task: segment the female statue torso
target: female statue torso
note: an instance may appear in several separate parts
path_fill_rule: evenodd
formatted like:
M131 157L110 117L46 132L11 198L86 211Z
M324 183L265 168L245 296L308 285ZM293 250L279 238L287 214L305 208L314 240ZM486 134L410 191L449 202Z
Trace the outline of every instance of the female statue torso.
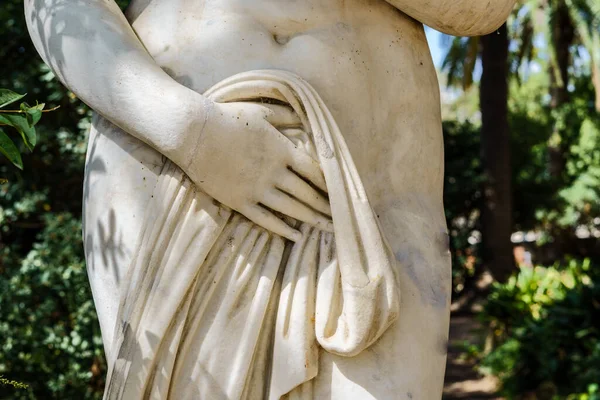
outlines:
M159 65L178 82L201 93L223 79L240 72L259 69L280 69L296 73L310 83L325 101L343 133L375 211L401 267L397 272L403 299L399 319L376 344L356 357L346 358L327 353L321 355L319 374L315 382L315 398L350 399L434 399L440 396L445 366L450 288L450 267L442 202L443 154L438 84L422 25L381 0L279 1L208 0L204 1L134 0L126 14L143 44ZM86 180L85 236L90 276L105 343L110 343L118 306L119 280L124 276L141 227L145 206L151 197L162 156L149 147L98 118L92 130Z
M443 163L439 87L421 22L448 33L470 35L487 33L501 24L515 0L488 2L472 0L324 0L133 0L125 21L112 0L81 2L77 0L25 0L29 31L38 51L63 82L97 112L90 134L84 191L84 236L88 270L109 364L132 361L118 353L116 334L151 348L161 339L139 329L127 338L128 319L121 320L124 304L119 302L133 293L128 269L140 257L136 244L152 215L147 213L163 175L166 156L180 167L199 188L256 223L273 224L244 203L254 183L264 195L262 175L275 176L270 169L288 166L307 168L309 162L293 148L285 158L268 149L288 150L292 145L266 133L265 118L251 118L255 109L218 106L219 115L202 94L214 85L240 72L263 70L287 71L306 80L293 90L317 92L343 135L346 173L356 167L359 177L350 173L350 186L361 189L350 196L358 208L365 204L361 185L368 196L368 212L361 214L359 223L376 217L375 225L390 247L395 283L401 296L399 309L389 302L379 303L379 291L361 300L361 287L347 284L342 270L342 302L357 301L358 308L346 310L360 327L369 305L389 307L391 326L377 319L384 316L376 311L366 325L384 324L387 329L360 352L321 351L317 353L318 373L310 376L310 392L295 389L285 397L301 399L440 399L446 356L450 293L450 260L442 201ZM227 362L213 359L198 368L218 366L227 374ZM118 376L111 381L117 389L106 398L121 398L117 391L130 383L119 383ZM168 284L157 296L166 301L181 294L168 292ZM285 350L285 340L275 334L275 353ZM159 383L162 369L143 372ZM316 100L313 92L295 112L306 113L306 101ZM275 223L270 230L283 229L281 235L289 238L291 233ZM255 100L262 98L260 85L253 87ZM254 383L247 379L242 384L245 394ZM318 186L314 168L307 180ZM253 144L244 132L261 137ZM161 249L145 248L146 254L160 253ZM269 84L280 78L267 72ZM186 376L177 376L183 392ZM232 341L232 333L222 328L221 332ZM335 221L333 200L338 194L329 192ZM225 345L218 357L227 357ZM279 160L269 167L268 159ZM169 362L169 353L160 362ZM230 393L242 391L229 387Z

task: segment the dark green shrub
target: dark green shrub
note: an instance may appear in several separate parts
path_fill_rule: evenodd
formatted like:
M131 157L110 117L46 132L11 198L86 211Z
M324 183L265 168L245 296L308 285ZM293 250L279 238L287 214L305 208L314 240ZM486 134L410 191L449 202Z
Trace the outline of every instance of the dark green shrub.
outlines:
M6 247L0 259L0 309L2 313L0 324L0 375L30 385L27 390L0 385L0 398L13 399L101 399L105 371L102 344L97 319L88 284L83 253L80 222L68 213L58 214L49 213L43 218L45 226L25 258L21 260Z
M453 286L455 293L460 293L467 282L474 275L478 257L477 250L477 243L472 239L473 232L478 229L481 193L480 189L483 181L483 172L479 156L480 146L479 128L468 122L445 121L443 125L445 152L445 172L444 195L445 213L449 231L452 260Z
M504 394L511 398L517 398L521 394L535 392L540 399L565 398L571 394L578 393L590 399L598 398L594 384L600 383L600 272L591 265L589 261L579 262L572 261L565 267L549 267L523 268L505 284L495 284L481 315L482 320L490 327L494 343L491 350L482 358L481 369L500 378Z

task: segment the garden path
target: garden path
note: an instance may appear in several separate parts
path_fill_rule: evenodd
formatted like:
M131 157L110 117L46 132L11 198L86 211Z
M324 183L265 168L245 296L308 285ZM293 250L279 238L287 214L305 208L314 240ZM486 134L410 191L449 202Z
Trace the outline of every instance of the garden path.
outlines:
M465 350L463 344L467 340L472 342L478 339L477 331L482 329L474 314L470 312L458 311L451 316L447 364L443 400L457 400L461 399L476 400L502 400L504 399L496 394L497 383L493 377L485 377L480 374L474 369L476 361L467 359L462 356Z

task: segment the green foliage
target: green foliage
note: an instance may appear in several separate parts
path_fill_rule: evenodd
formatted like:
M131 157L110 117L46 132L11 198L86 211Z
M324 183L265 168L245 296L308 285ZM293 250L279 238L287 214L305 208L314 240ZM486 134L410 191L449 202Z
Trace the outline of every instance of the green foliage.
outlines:
M45 228L41 231L31 249L23 260L10 249L4 248L2 259L7 268L10 278L0 281L0 308L4 314L0 326L0 337L5 338L0 345L0 374L17 378L30 386L28 390L15 389L5 394L3 398L19 399L82 398L101 398L104 375L104 367L102 343L87 279L81 234L81 222L68 213L48 214L44 217ZM7 392L7 388L0 388L0 393Z
M21 156L19 151L15 145L12 141L4 131L0 130L0 152L12 163L16 166L21 169L23 168Z
M25 146L32 151L37 142L35 125L40 121L45 104L37 104L33 107L24 102L20 104L19 109L13 110L8 110L3 108L12 104L21 99L25 96L6 89L0 89L0 126L5 126L13 128L19 133ZM19 150L9 136L0 128L0 152L12 163L20 169L24 168Z
M567 165L569 173L574 177L572 184L560 191L560 195L565 203L565 209L557 222L562 226L571 226L577 223L588 223L596 216L600 214L600 130L595 122L588 118L582 122L579 141L572 148L572 158Z
M598 383L596 383L588 385L587 390L585 393L575 394L569 395L566 400L600 400L600 387Z
M600 284L600 271L587 260L582 262L571 261L566 266L523 268L505 284L495 284L482 313L481 318L491 329L495 344L493 348L482 360L482 371L498 376L502 380L504 394L511 398L516 398L523 393L536 392L539 399L556 397L562 398L576 392L593 399L597 394L597 384L600 380Z
M445 179L444 190L445 210L450 237L450 246L453 259L453 286L456 292L460 292L467 279L472 276L475 270L475 261L477 257L477 247L472 238L473 233L478 227L481 196L480 188L483 180L483 173L479 157L480 138L478 128L469 122L446 121L443 125L445 148Z
M479 37L469 37L471 38L445 36L449 49L442 63L441 69L447 72L447 86L457 85L459 78L461 81L461 86L465 91L470 88L474 81L474 72L479 51Z
M541 235L533 254L554 260L570 255L600 259L599 246L591 240L582 240L575 234L586 230L597 236L600 229L600 16L600 2L596 0L525 0L518 2L508 24L510 39L508 63L511 71L509 108L514 230L533 231ZM477 348L466 344L465 350L471 358L483 355L483 370L500 377L506 398L589 400L600 400L600 272L587 261L523 270L504 285L495 284L481 317L492 332L485 346ZM478 130L479 116L472 106L473 90L465 91L449 108L457 121L453 124L445 123L448 176L456 178L455 188L446 188L445 195L449 226L452 234L455 291L479 270L476 234L479 227L478 202L464 199L481 199L480 189L469 184L463 179L474 179L460 169L472 167L471 173L478 171L473 161L480 158L471 135ZM443 65L450 85L468 87L475 79L476 40L455 37L448 41L448 53ZM456 161L461 155L468 160ZM462 255L469 254L468 263Z
M10 87L16 92L29 94L32 98L45 99L49 108L60 106L55 112L45 113L42 119L36 111L13 113L29 124L35 125L36 140L29 140L28 145L35 145L36 151L23 158L24 168L20 170L4 157L0 155L0 177L7 178L8 182L0 187L0 373L4 378L30 385L26 390L0 384L0 399L92 399L101 397L105 366L98 325L85 270L80 223L86 136L90 123L90 111L58 82L39 58L27 34L21 0L3 0L0 9L0 58L11 63L0 63L0 87ZM6 132L18 139L21 134L12 128ZM27 134L29 125L22 124L23 134ZM20 143L20 150L28 149L26 143Z
M593 87L587 78L574 79L570 102L557 111L551 111L548 94L551 81L545 72L531 74L523 82L511 81L509 108L512 183L513 189L513 212L514 230L543 232L542 241L551 243L562 237L574 238L576 226L587 225L591 230L595 229L594 219L600 215L600 118L594 110ZM478 235L482 177L480 164L479 133L480 126L472 97L473 91L468 91L454 102L445 106L447 115L455 116L456 120L445 120L444 125L446 164L445 200L448 223L453 237L455 284L461 285L466 275L473 274L471 264L478 265L478 260L472 260L472 256L477 254L477 243L471 244ZM553 177L549 170L549 151L548 144L555 125L564 127L562 136L566 168L562 177ZM566 254L578 255L576 248L566 248ZM465 253L471 261L466 264Z
M511 85L511 98L509 102L509 120L511 128L511 166L513 187L514 219L515 229L532 230L541 226L539 215L548 210L562 211L559 207L567 207L559 198L548 171L547 153L547 143L552 125L548 105L543 101L548 89L548 78L543 74L535 74L520 85L515 82ZM446 120L443 125L445 148L445 174L444 197L447 222L450 230L455 292L460 292L462 287L474 274L479 262L478 252L480 224L481 190L484 179L480 158L480 125L475 116L462 120ZM461 114L460 110L472 110L472 104L460 102L471 97L472 93L468 92L457 101L459 111L450 107L453 115Z
M0 60L11 60L0 64L0 87L9 87L18 93L28 93L33 98L44 99L50 108L61 106L58 110L40 117L41 106L18 108L15 113L0 113L2 117L11 119L11 126L4 133L22 139L19 146L10 138L20 152L34 146L37 150L22 160L24 169L14 168L12 161L19 161L14 154L12 160L0 155L0 175L9 182L0 186L0 373L6 380L28 384L28 390L0 384L0 399L101 399L104 384L105 364L98 325L85 270L80 222L82 203L83 173L87 136L91 118L90 110L57 81L52 73L39 57L27 33L22 0L2 0L0 7ZM9 106L3 98L8 92L1 92L0 105ZM9 94L14 105L21 99ZM124 8L129 1L122 0L117 3Z
M508 25L511 39L509 57L511 74L510 113L513 178L513 198L515 230L546 229L545 241L554 241L562 237L573 237L574 225L590 224L589 220L600 214L599 206L597 160L591 158L600 146L593 131L599 126L597 112L600 108L600 83L600 50L599 17L600 3L596 0L524 0L517 3ZM478 57L476 40L471 38L446 38L448 51L442 65L451 86L462 80L465 88L474 80L474 59ZM557 63L557 54L566 49L558 49L559 45L569 45L570 63L568 81L563 82ZM551 176L549 147L559 148L567 167L557 176ZM560 42L555 35L562 30L569 30L569 26L562 26L559 14L565 11L568 22L573 24L575 32L574 42ZM568 101L562 103L553 98L556 87L568 88ZM464 97L471 97L472 91L465 91Z
M513 214L515 230L532 230L539 226L539 222L536 217L538 210L555 209L558 205L555 194L556 190L548 170L548 153L547 142L552 130L552 121L546 96L549 89L549 80L547 74L539 73L529 75L527 80L519 83L513 80L510 87L509 110L509 119L511 131L511 164L513 188Z
M0 375L0 385L11 386L18 389L27 389L30 387L29 386L20 382L12 380L7 379Z

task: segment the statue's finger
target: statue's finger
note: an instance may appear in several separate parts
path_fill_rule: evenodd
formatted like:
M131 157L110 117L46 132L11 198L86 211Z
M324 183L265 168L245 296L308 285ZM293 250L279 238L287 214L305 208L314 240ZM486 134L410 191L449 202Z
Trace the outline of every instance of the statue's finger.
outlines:
M288 194L292 197L311 207L315 210L326 215L331 216L331 212L330 205L326 197L324 196L312 187L297 175L291 171L285 171L285 172L279 182L277 182L276 187L280 190Z
M330 219L308 207L299 201L276 189L266 194L261 203L273 210L281 213L300 221L305 222L318 228L329 232L333 232L333 224Z
M318 163L302 151L294 149L293 156L293 160L289 163L289 167L292 171L324 192L327 193L327 188L323 174Z
M248 208L247 210L244 210L243 215L258 225L271 232L295 242L300 240L302 236L300 232L292 228L279 218L275 216L272 212L257 204Z
M300 127L303 125L298 115L294 112L292 108L284 105L275 104L261 103L260 105L270 111L266 114L266 119L270 124L279 129L285 128Z

